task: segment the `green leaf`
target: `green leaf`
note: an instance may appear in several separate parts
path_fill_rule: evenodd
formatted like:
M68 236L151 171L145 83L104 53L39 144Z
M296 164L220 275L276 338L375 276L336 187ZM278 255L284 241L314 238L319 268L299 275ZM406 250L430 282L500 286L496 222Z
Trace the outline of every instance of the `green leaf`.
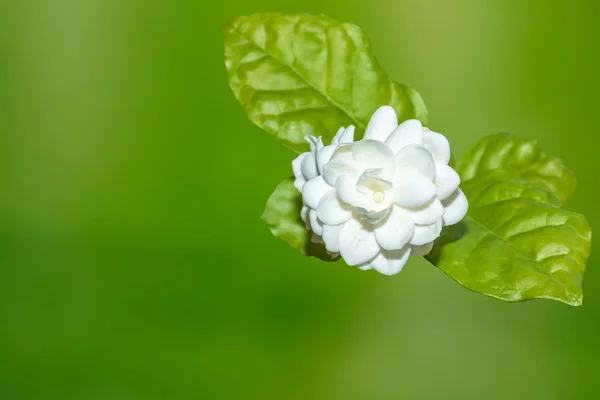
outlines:
M303 205L301 194L293 185L293 178L288 178L280 183L270 197L267 202L262 218L265 221L273 235L282 240L305 255L313 256L326 261L331 261L335 259L326 250L323 244L319 243L313 243L311 240L312 233L307 229L301 218L301 210Z
M477 178L486 181L487 185L502 184L507 181L517 181L539 184L541 188L555 197L559 204L563 204L574 192L576 185L576 176L564 166L561 160L554 157L550 157L543 153L536 140L518 138L509 134L494 134L483 138L476 143L459 162L456 168L464 184Z
M503 133L486 137L475 144L456 166L462 180L461 187L469 201L469 212L461 223L447 228L427 259L466 288L506 301L521 301L536 298L554 299L576 306L582 304L582 283L586 262L590 254L591 238L590 227L582 215L558 208L573 192L576 184L574 174L566 169L560 160L543 154L535 141L518 138Z
M395 109L400 121L416 118L427 124L427 111L420 95L415 91L394 81L383 71L373 53L369 42L360 28L350 23L341 23L326 16L292 15L277 13L266 13L235 18L225 25L225 61L231 87L236 97L246 110L250 120L296 151L306 151L308 146L304 139L304 135L322 136L326 144L341 126L355 125L359 137L364 130L372 113L381 105L390 105Z

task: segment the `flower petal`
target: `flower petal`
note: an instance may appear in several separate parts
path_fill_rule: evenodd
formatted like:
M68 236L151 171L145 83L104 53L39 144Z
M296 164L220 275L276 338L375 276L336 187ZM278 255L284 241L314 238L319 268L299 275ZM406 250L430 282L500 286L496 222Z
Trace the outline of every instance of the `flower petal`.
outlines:
M458 188L453 195L446 199L442 203L445 208L443 219L444 225L446 226L455 224L462 220L466 214L468 209L468 201L466 197L463 192Z
M325 195L318 204L317 211L317 216L324 224L331 225L338 225L343 223L352 217L352 210L345 204L340 201L335 190L332 190Z
M426 225L434 223L444 215L445 209L440 200L434 197L434 199L429 203L419 208L404 208L410 213L415 224Z
M334 188L328 184L324 180L323 176L319 176L313 179L312 179L305 184L303 188L302 195L304 203L313 210L317 208L319 202L323 197L326 194Z
M436 162L442 164L448 164L450 157L450 146L448 141L446 137L439 133L427 130L423 134L423 144L432 154Z
M320 148L324 147L324 145L322 141L322 137L318 137L318 138L312 135L306 135L304 138L309 144L311 151L311 153L315 154Z
M340 145L334 152L329 161L323 167L323 175L325 179L330 185L335 186L338 178L343 175L348 175L355 176L358 180L358 176L362 173L358 171L354 161L352 145Z
M389 135L398 125L397 115L394 109L389 106L382 106L374 112L365 130L364 139L371 139L381 141L385 141Z
M380 225L375 227L375 236L378 244L385 250L397 250L405 246L412 237L414 232L414 223L410 213L396 206L394 206L389 216Z
M411 247L407 245L398 250L390 251L382 250L370 263L371 267L384 275L393 275L399 273L405 265L411 252Z
M420 246L411 246L411 255L416 256L424 256L428 254L429 254L433 247L434 243L435 242L431 242Z
M371 270L372 268L371 264L369 262L358 266L359 269L364 271Z
M356 207L360 207L364 206L367 201L366 195L362 193L357 190L357 179L349 175L343 175L337 180L336 187L336 191L341 201L351 206Z
M301 166L303 159L312 154L309 152L304 152L297 156L292 162L292 167L294 175L296 178L301 177L303 177Z
M353 156L356 167L360 171L364 171L368 169L382 169L381 176L384 179L391 179L396 167L396 163L393 152L385 143L374 140L362 140L351 145L353 152Z
M326 250L332 253L335 253L339 252L339 236L341 229L342 225L338 225L334 226L325 224L323 227L322 238L325 244Z
M442 227L442 220L441 218L433 224L427 225L415 225L413 237L410 242L411 245L416 246L421 246L434 241L440 234Z
M306 182L306 179L302 171L302 161L307 157L312 157L312 154L309 152L303 152L292 161L292 167L295 179L294 184L297 190L301 192L303 187Z
M460 183L460 178L458 174L454 169L447 165L438 163L436 166L436 175L435 184L437 188L436 194L438 198L442 200L450 196L455 192L458 187Z
M318 218L317 214L315 210L310 210L309 215L310 224L312 232L317 235L321 236L323 232L323 225L321 221Z
M323 174L323 166L330 160L332 155L335 151L337 146L333 145L329 145L331 146L326 146L320 149L317 153L316 165L319 174Z
M352 124L343 132L339 138L339 144L350 143L354 142L354 136L355 128Z
M409 144L413 144L422 145L423 141L423 130L420 120L412 119L403 122L392 132L385 142L391 148L394 153L397 153L400 149Z
M301 167L301 171L304 178L307 181L314 178L319 174L315 160L314 156L310 153L305 153L308 155L302 159Z
M347 129L344 127L340 127L333 138L331 142L332 145L338 144L341 136L345 131Z
M395 201L398 205L408 207L415 208L420 207L428 203L435 196L436 188L432 181L421 175L413 174L406 174L395 177L393 192ZM309 185L310 181L305 187Z
M398 151L395 156L396 166L396 174L401 174L411 172L420 174L428 178L433 181L435 177L436 169L435 162L430 151L421 145L413 144L408 144Z
M301 176L299 177L297 177L294 181L294 187L301 193L306 182L306 180Z
M339 243L341 256L348 265L353 266L361 265L374 258L380 250L380 248L376 241L375 236L371 230L356 219L350 219L342 226L339 237Z
M310 229L310 225L309 216L310 208L309 208L306 206L304 204L301 210L301 219L305 222L307 229Z

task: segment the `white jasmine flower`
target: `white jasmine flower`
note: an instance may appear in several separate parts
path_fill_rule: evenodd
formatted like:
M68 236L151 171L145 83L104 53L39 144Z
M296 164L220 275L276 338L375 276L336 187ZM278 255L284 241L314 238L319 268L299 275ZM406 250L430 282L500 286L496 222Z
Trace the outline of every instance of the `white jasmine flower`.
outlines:
M312 151L299 155L292 163L296 187L302 194L304 205L301 216L318 240L322 240L330 253L340 253L346 264L364 269L373 269L388 275L398 273L404 266L410 254L421 256L429 253L443 226L457 223L465 216L468 206L467 199L459 188L460 177L448 164L450 157L449 143L444 136L423 127L418 120L408 120L398 126L396 112L389 105L376 110L369 122L362 140L353 143L354 127L340 128L329 146L324 146L320 137L307 136Z

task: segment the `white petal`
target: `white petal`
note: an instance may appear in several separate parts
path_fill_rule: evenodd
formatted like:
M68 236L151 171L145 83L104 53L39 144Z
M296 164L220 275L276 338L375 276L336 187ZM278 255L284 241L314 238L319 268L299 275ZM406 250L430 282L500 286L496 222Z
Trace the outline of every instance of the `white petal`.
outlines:
M354 136L355 128L352 124L343 132L339 139L339 144L350 143L354 142Z
M331 142L332 145L334 145L338 144L341 136L344 132L347 129L344 127L340 127L333 138Z
M450 157L450 146L448 140L444 136L439 133L426 130L423 134L423 143L426 148L431 152L436 162L437 163L448 164Z
M294 175L296 178L300 176L303 177L301 166L303 159L312 154L309 152L304 152L297 156L292 162L292 167Z
M316 163L318 172L319 174L323 174L323 167L330 159L336 148L335 144L321 148L317 153L317 159Z
M442 220L441 218L433 224L427 225L415 225L413 237L410 242L411 245L417 246L421 246L434 241L439 235L441 231L442 227Z
M329 191L333 190L333 187L326 183L322 175L312 179L305 184L303 190L302 195L304 203L313 210L317 208L319 202Z
M308 155L302 159L301 168L302 175L306 181L315 178L319 174L317 168L314 156L310 153L305 153Z
M301 210L301 217L303 221L307 224L307 228L310 229L308 223L309 225L309 218L308 220L310 209L306 206L304 204Z
M372 268L371 264L368 262L364 264L358 266L359 269L364 271L371 270Z
M395 157L396 165L396 174L400 174L408 172L412 172L420 174L428 178L433 181L435 177L436 169L435 162L429 150L422 146L415 144L410 144L405 146L397 152Z
M375 227L375 236L378 243L384 250L397 250L405 246L412 237L414 232L414 223L410 213L396 206L394 206L389 216L380 225Z
M322 137L318 137L318 138L312 135L308 135L304 137L305 139L309 144L311 151L312 154L314 155L320 148L324 147L322 140Z
M411 247L407 245L399 250L391 251L382 250L370 263L371 267L384 275L393 275L399 273L405 265L411 252Z
M406 174L395 177L393 192L395 201L398 205L408 207L415 208L420 207L428 203L435 196L436 188L432 181L421 175L413 174ZM310 181L305 187L309 185Z
M383 106L378 109L375 112L372 116L365 130L364 139L370 139L382 141L385 141L391 132L398 126L398 122L395 110L389 106Z
M342 226L338 225L334 226L325 224L323 227L322 237L325 244L326 248L329 252L335 253L339 252L339 236Z
M310 210L309 215L310 225L312 230L315 235L321 236L323 232L323 226L322 222L318 220L317 214L315 210Z
M336 187L336 191L341 201L351 206L356 207L361 207L365 205L366 201L366 195L358 191L356 186L357 184L357 179L349 175L343 175L337 180Z
M375 236L371 230L355 219L351 219L342 226L339 238L340 252L342 257L347 264L351 266L361 265L374 258L376 254L381 250L376 241Z
M340 145L333 154L330 159L323 167L323 175L325 179L330 185L335 186L338 178L343 175L350 175L355 176L358 180L358 176L362 173L357 168L353 155L352 145Z
M409 144L413 144L422 145L423 141L423 129L420 121L413 119L402 122L395 130L394 130L386 140L386 144L391 148L394 153L397 153L400 149Z
M460 183L460 177L454 169L447 165L438 163L436 166L436 175L435 184L437 188L436 194L438 198L442 200L448 197L454 193L458 187Z
M308 156L312 157L312 154L309 152L305 152L296 157L292 162L292 167L295 178L294 183L294 187L301 192L303 187L306 182L306 180L303 174L301 166L303 159Z
M384 179L391 179L396 167L396 163L393 152L385 143L374 140L362 140L352 145L353 155L355 164L360 171L363 171L367 169L382 169L381 176Z
M294 181L294 187L301 193L306 182L306 180L301 176L299 177L297 177Z
M415 224L426 225L431 224L435 222L441 218L444 214L445 210L440 200L434 197L429 203L419 208L406 208L407 212L411 212L410 213Z
M416 256L424 256L428 254L429 254L433 247L434 242L431 242L421 246L412 246L411 251L411 255Z
M352 217L352 210L340 201L335 190L332 190L323 197L319 203L317 209L317 216L324 224L331 225L338 225L343 223Z
M464 218L468 209L468 202L466 197L463 192L458 188L453 195L443 201L442 203L445 207L445 212L443 217L443 221L445 226L452 225L457 223Z

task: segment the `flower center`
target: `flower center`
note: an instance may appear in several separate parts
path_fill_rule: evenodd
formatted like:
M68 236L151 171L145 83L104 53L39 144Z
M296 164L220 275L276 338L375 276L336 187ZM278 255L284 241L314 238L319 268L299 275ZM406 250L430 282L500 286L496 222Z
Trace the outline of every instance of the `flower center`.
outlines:
M380 191L374 191L372 195L373 200L377 203L380 203L384 201L386 196L384 192Z

